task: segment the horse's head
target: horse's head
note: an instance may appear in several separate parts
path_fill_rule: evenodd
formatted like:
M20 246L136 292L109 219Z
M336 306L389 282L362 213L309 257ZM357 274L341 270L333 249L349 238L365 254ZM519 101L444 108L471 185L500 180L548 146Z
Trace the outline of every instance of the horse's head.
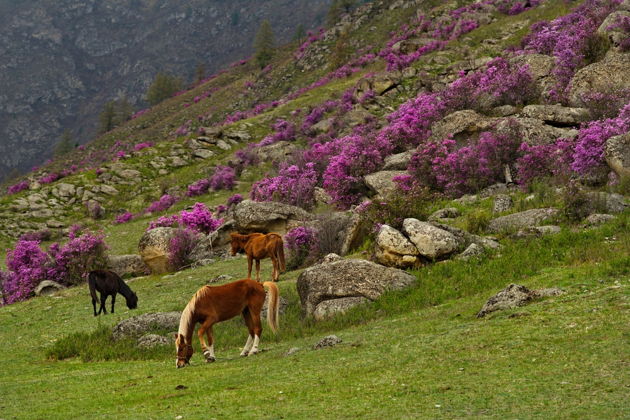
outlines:
M181 334L177 333L175 335L175 342L177 354L176 363L176 368L181 368L188 364L193 354L193 349L191 344L186 343L185 337Z
M234 256L242 249L242 245L240 235L235 233L231 233L230 235L231 239L231 255Z
M128 308L131 309L136 309L137 307L138 298L136 294L137 293L132 292L128 299L126 299L126 303Z

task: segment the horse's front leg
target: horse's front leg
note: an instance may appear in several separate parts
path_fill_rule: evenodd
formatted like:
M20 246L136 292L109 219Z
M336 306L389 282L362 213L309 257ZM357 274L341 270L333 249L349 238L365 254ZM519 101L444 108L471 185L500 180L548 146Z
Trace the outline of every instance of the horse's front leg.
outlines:
M94 316L97 316L98 314L96 310L96 301L93 297L92 300L93 309L94 313Z
M111 308L111 312L113 315L114 311L114 307L116 299L116 294L115 292L112 296Z
M252 266L253 262L253 257L252 257L248 255L247 257L248 259L248 274L247 278L250 279L251 279Z
M258 259L256 259L256 281L260 281L260 260Z
M200 327L198 331L198 336L201 344L202 352L205 358L208 363L214 362L216 360L214 352L213 338L212 331L212 325L210 321L205 321ZM207 335L208 341L208 345L206 345L204 335Z

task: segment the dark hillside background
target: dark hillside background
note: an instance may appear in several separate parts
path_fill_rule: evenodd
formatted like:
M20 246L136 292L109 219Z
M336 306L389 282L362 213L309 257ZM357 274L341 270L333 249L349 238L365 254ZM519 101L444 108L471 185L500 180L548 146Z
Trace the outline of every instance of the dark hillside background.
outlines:
M289 42L300 23L308 30L323 25L330 0L187 0L174 2L166 0L124 0L120 1L84 0L0 0L0 121L0 181L41 163L50 156L64 129L70 129L75 143L85 143L93 138L98 127L98 115L106 102L126 97L137 108L144 107L143 98L149 85L159 71L182 77L186 85L194 80L196 67L202 64L208 76L230 63L251 55L253 38L262 20L267 19L271 22L277 43Z

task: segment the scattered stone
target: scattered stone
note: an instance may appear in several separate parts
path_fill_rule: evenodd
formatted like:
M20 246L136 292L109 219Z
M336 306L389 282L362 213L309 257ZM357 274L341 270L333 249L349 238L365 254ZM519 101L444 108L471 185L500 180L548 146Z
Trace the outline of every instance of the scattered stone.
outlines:
M65 286L53 281L49 280L44 280L38 284L34 291L37 296L48 296L53 295L57 292L61 290L65 289Z
M620 178L626 177L630 178L630 133L624 133L626 134L611 137L606 141L605 148L605 158L608 165Z
M171 330L177 330L179 327L179 321L181 316L181 312L163 312L161 313L150 313L132 317L122 321L112 328L112 336L114 340L118 340L128 338L138 338L154 329Z
M216 261L215 259L211 258L205 258L207 259L202 259L195 261L191 264L191 268L196 268L210 265L215 263ZM211 283L211 280L207 281Z
M143 348L155 348L155 347L171 345L173 342L173 340L161 335L153 334L146 334L138 339L137 342L138 347Z
M126 255L112 255L108 256L108 268L117 273L120 277L127 275L134 277L146 275L150 273L150 269L144 262L141 256L136 254L130 254Z
M297 287L303 310L307 316L312 316L320 303L324 301L352 297L363 297L373 301L387 290L398 290L411 286L415 281L415 277L401 270L386 267L369 261L357 259L336 259L341 257L328 255L324 262L307 268L298 276Z
M296 353L301 350L299 347L291 347L285 354L285 356L290 356Z
M476 257L483 255L485 252L485 248L475 243L472 243L460 254L456 257L456 259L461 260L467 260L471 258Z
M321 349L327 347L332 347L342 342L342 340L335 335L330 335L325 337L312 347L316 350Z
M596 213L588 216L585 220L585 225L588 226L599 226L608 222L616 218L614 217L616 216L609 214L602 214Z
M411 267L417 263L418 259L419 251L402 233L388 225L384 224L380 228L376 238L375 261L386 266L391 267L404 268Z
M488 231L497 233L501 232L505 232L537 226L544 222L552 220L559 214L559 210L554 208L544 208L540 209L533 209L508 215L499 217L491 220L488 226Z
M612 214L618 214L623 213L628 206L626 198L622 195L614 193L600 192L588 192L586 195L588 199L587 208L587 213L595 213L604 212Z
M365 176L364 179L366 185L373 191L377 194L382 196L386 196L391 193L395 191L397 186L393 179L394 177L407 174L407 171L382 171L374 173Z
M431 259L442 257L450 254L456 251L463 245L463 241L448 231L434 226L426 222L422 222L416 219L408 218L403 221L403 231L412 243L415 245L419 252L419 254Z
M525 305L534 299L551 296L555 296L565 293L561 290L556 288L548 289L544 289L537 291L533 291L522 285L510 284L509 286L492 297L486 302L477 315L478 318L483 317L490 313L498 310L509 309Z
M499 194L494 197L493 213L501 213L510 210L514 205L513 198L509 195L503 194Z
M208 284L215 283L221 283L230 281L234 279L234 277L230 275L224 274L220 275L219 275L212 278L207 281Z
M449 208L445 208L438 210L433 213L428 217L428 221L439 221L442 219L449 219L456 218L461 216L461 212L457 208L451 207Z

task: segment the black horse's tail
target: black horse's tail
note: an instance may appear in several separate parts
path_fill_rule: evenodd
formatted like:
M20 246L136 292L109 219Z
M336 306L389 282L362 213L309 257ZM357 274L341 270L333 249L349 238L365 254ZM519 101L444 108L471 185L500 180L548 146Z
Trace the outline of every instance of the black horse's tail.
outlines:
M95 274L96 273L90 272L88 276L88 282L90 293L92 298L96 303L100 303L99 299L97 296L95 287L97 286L95 285L96 279L94 278Z

